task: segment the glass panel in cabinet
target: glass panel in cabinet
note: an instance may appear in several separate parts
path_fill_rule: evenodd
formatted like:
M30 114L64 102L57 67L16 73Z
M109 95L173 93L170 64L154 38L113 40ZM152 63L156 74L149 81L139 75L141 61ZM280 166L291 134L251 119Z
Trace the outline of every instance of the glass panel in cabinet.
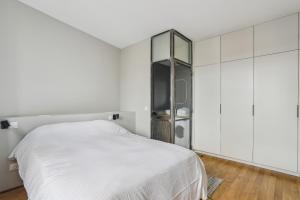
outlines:
M192 105L192 72L190 67L183 65L179 64L175 64L175 104L176 112L175 114L176 118L190 118L191 111Z
M152 62L162 61L163 60L170 59L170 32L167 32L153 37L152 40Z
M154 115L158 116L162 116L169 115L170 117L170 109L171 81L171 71L170 62L168 61L166 62L158 62L153 64L152 67L152 111Z
M177 59L189 64L191 64L191 42L187 40L182 38L179 36L175 34L174 37L174 57Z

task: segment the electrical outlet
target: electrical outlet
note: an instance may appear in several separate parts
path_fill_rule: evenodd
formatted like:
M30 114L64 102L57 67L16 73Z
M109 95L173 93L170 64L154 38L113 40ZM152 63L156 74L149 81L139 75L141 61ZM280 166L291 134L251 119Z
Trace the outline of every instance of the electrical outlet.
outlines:
M9 171L14 171L18 170L18 166L17 162L12 162L14 163L10 163L9 166Z

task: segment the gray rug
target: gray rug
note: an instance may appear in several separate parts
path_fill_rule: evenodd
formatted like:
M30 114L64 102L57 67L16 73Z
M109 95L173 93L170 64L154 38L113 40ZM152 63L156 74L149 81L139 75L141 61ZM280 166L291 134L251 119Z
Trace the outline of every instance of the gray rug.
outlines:
M224 180L213 176L209 177L208 178L208 186L207 191L209 199L210 197L211 199L213 194L219 186L223 181Z

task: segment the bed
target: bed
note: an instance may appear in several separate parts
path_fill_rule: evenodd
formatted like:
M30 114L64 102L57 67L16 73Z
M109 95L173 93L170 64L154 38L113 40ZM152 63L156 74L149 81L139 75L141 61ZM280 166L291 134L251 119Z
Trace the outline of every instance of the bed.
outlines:
M61 123L41 126L28 133L24 138L15 148L9 157L17 160L19 167L19 172L30 200L140 200L144 199L155 200L193 200L206 199L207 178L203 164L195 153L179 146L145 138L132 133L111 121L101 120Z

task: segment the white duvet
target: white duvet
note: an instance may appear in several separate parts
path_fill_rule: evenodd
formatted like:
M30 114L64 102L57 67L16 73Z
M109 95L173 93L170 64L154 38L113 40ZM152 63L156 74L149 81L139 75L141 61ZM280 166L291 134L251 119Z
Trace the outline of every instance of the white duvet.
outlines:
M42 126L32 131L19 143L10 156L16 158L19 165L19 171L30 200L155 200L193 200L206 199L206 174L202 162L194 152L178 146L149 139L135 135L112 122L101 120L85 122L65 123Z

